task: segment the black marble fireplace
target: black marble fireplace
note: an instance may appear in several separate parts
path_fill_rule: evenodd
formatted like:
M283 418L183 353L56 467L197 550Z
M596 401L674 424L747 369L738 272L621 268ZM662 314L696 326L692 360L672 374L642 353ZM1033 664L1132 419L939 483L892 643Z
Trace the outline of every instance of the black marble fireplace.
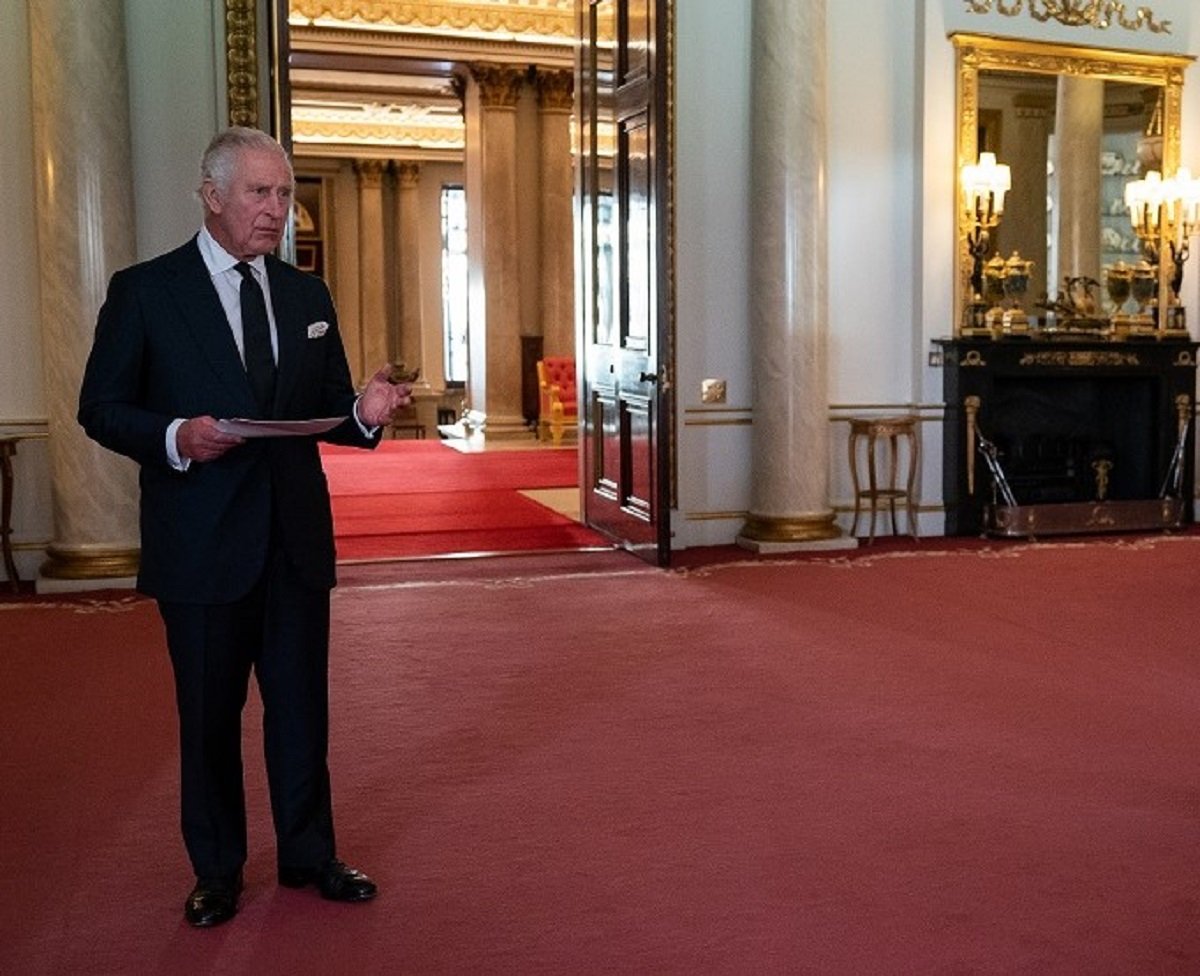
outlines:
M1197 344L1185 339L1112 342L1095 339L1015 339L964 338L942 340L946 413L943 453L943 484L947 535L967 535L997 530L997 516L1038 512L1040 524L1062 523L1061 531L1148 527L1158 517L1151 503L1149 524L1123 524L1113 513L1134 513L1142 519L1142 504L1160 498L1177 452L1181 424L1191 419L1194 400ZM1182 520L1191 521L1193 488L1192 433L1190 423L1177 482L1167 490L1181 499ZM991 469L982 447L994 446L993 458L1009 491L1008 496ZM1095 519L1096 504L1104 506L1106 518Z

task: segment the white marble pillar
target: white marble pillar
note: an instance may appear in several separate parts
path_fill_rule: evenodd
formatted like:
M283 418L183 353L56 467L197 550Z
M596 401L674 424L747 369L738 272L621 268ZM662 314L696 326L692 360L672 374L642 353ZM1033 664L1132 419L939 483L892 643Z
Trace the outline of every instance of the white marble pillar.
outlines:
M571 146L571 120L573 108L573 74L568 71L538 71L537 83L540 130L540 271L539 278L543 356L575 356L574 314L573 177Z
M420 163L413 161L393 162L396 179L395 210L396 260L395 272L399 294L399 319L397 359L401 359L411 368L419 367L422 371L420 385L427 386L429 370L423 356L420 243L420 201L419 197Z
M522 69L488 64L472 65L471 76L478 90L480 152L468 155L467 162L481 167L477 182L481 197L472 211L467 233L477 241L482 283L481 304L472 306L472 315L482 305L486 335L482 351L474 342L470 351L472 375L482 366L487 375L483 385L471 387L485 391L485 403L472 402L472 421L482 425L485 438L504 439L530 436L522 414L521 365L520 246L516 173L516 109L526 72Z
M1014 100L1014 121L1000 161L1010 166L1012 183L1003 219L997 231L998 249L1006 259L1014 249L1024 258L1034 262L1026 305L1028 311L1029 299L1045 293L1053 295L1057 286L1054 279L1056 270L1047 266L1048 215L1046 208L1046 177L1053 106L1047 97L1031 97Z
M828 499L830 440L827 387L827 242L825 186L827 129L825 0L754 0L752 16L752 225L751 339L754 392L752 508L738 541L742 546L760 551L845 544Z
M385 275L383 202L382 181L386 161L367 159L354 162L358 180L359 224L360 363L352 364L356 382L363 383L382 365L390 361L391 355L388 333L387 294Z
M1103 129L1104 80L1063 75L1058 78L1055 130L1056 134L1054 242L1056 246L1057 282L1061 285L1065 277L1088 276L1100 282L1100 243L1098 229L1101 200L1100 152Z
M99 0L83 5L74 0L41 0L29 4L42 337L55 531L38 589L107 585L136 573L139 551L137 466L90 441L75 420L79 388L98 313L111 274L135 260L134 212L123 11L122 0Z

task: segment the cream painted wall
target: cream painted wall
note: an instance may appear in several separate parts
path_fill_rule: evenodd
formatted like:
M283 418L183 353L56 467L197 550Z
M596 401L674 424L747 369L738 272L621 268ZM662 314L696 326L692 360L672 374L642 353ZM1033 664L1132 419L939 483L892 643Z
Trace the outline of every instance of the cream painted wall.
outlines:
M202 211L194 193L199 184L199 159L209 140L226 122L224 32L224 0L193 0L187 3L164 3L160 0L125 0L128 69L129 73L138 258L147 259L181 244L198 230Z
M928 364L932 340L951 333L955 244L955 66L949 31L966 30L1079 44L1200 53L1200 14L1189 0L1159 0L1151 5L1159 19L1172 20L1172 35L1065 27L1022 18L967 14L962 0L924 0L910 5L878 0L850 4L827 0L829 51L830 500L845 527L851 502L844 417L860 411L915 408L922 418L922 532L941 533L942 370ZM748 224L749 107L754 58L748 48L751 3L692 0L676 5L676 207L677 369L679 507L673 517L674 547L732 542L749 499L750 427L710 424L699 402L699 382L707 376L728 379L729 407L749 407L747 257L752 229ZM1200 78L1193 67L1188 73L1184 102L1184 160L1200 173ZM1193 330L1197 329L1200 273L1194 260L1185 277L1184 293Z
M0 347L5 351L0 360L0 424L44 418L40 339L38 323L38 279L36 241L31 102L31 74L27 9L24 3L0 4L0 90L4 93L0 103L0 181L7 191L5 231L0 237L0 305L6 313L0 317Z
M954 242L954 62L947 34L950 28L1200 53L1200 11L1188 0L1153 0L1155 13L1175 21L1172 36L1066 29L1021 18L964 14L961 0L863 0L854 4L827 0L830 47L830 451L832 504L846 506L843 413L871 405L924 407L924 503L940 502L941 371L926 364L930 340L950 331ZM676 262L679 509L672 516L676 547L730 542L741 527L739 513L748 506L750 466L748 311L749 111L753 58L749 49L751 0L676 0ZM200 216L192 194L198 153L224 117L222 0L165 5L159 0L126 0L139 255L148 256L182 241L195 230ZM0 242L0 299L7 314L0 319L0 427L22 421L44 429L35 242L28 30L24 3L0 4L0 172L10 190L6 232ZM18 457L17 538L24 573L40 561L39 547L52 534L44 443L24 442ZM1200 172L1200 79L1194 66L1188 73L1184 101L1184 159ZM710 376L728 381L727 413L715 416L700 403L700 382ZM1193 329L1200 327L1198 259L1192 259L1184 284ZM436 303L425 303L426 336L437 322ZM438 182L431 171L421 182L424 201ZM932 512L923 530L940 533L941 518ZM427 283L437 270L424 268Z
M191 192L196 184L200 152L223 116L223 54L217 40L223 20L223 0L201 0L186 4L164 4L159 0L124 0L133 138L135 197L139 256L146 257L181 242L198 228L199 211ZM0 176L9 191L4 234L0 238L0 324L0 429L45 435L46 430L37 273L33 144L30 89L29 32L26 3L0 3L0 92ZM44 555L42 550L54 532L46 441L29 439L18 446L13 522L18 567L24 578L34 577Z
M914 399L914 349L921 339L914 308L922 263L915 236L920 217L917 80L918 49L916 5L877 0L862 0L854 4L828 3L829 67L829 175L828 192L830 375L829 397L833 404L908 403Z
M0 184L6 188L6 217L0 248L0 350L0 432L45 437L46 426L39 311L29 33L26 3L0 3L0 150ZM21 440L14 463L16 482L13 504L13 539L19 573L28 580L35 574L53 530L50 499L48 451L45 439Z
M749 348L749 297L748 293L750 116L750 3L729 3L724 0L687 0L676 3L676 86L675 223L676 371L678 506L672 521L673 548L731 542L742 527L750 493L750 410L752 399ZM727 380L726 412L707 411L699 398L704 378Z
M880 404L907 408L923 399L925 263L922 183L925 177L922 87L924 18L918 8L885 0L863 0L858 4L827 3L829 60L828 193L829 206L830 502L843 511L850 506L843 417ZM737 424L750 418L749 329L749 125L753 59L749 47L752 5L705 0L676 5L676 218L677 366L679 506L673 520L675 548L732 542L741 527L750 496L750 427ZM715 414L700 404L700 383L706 377L727 379L729 413ZM940 485L940 468L926 478Z

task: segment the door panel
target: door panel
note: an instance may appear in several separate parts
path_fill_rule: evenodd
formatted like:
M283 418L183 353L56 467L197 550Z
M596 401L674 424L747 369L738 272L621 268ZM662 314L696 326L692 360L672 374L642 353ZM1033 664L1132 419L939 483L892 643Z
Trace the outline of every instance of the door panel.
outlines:
M667 375L668 309L660 282L669 227L666 220L666 77L659 51L665 51L666 0L579 0L581 43L578 76L579 133L578 235L582 395L583 399L583 510L586 523L647 560L663 564L669 560L669 456L664 438L669 394L659 377Z

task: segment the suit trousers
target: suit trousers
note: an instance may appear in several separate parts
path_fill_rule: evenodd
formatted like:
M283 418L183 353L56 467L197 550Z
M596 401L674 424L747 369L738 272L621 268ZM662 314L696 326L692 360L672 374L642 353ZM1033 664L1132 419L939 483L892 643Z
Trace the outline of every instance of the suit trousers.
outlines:
M234 876L243 866L247 853L241 718L253 669L263 705L263 741L279 866L314 868L335 855L329 773L327 764L329 591L302 585L281 546L272 543L261 578L244 598L223 605L159 602L175 678L180 731L182 833L196 876L205 878Z

